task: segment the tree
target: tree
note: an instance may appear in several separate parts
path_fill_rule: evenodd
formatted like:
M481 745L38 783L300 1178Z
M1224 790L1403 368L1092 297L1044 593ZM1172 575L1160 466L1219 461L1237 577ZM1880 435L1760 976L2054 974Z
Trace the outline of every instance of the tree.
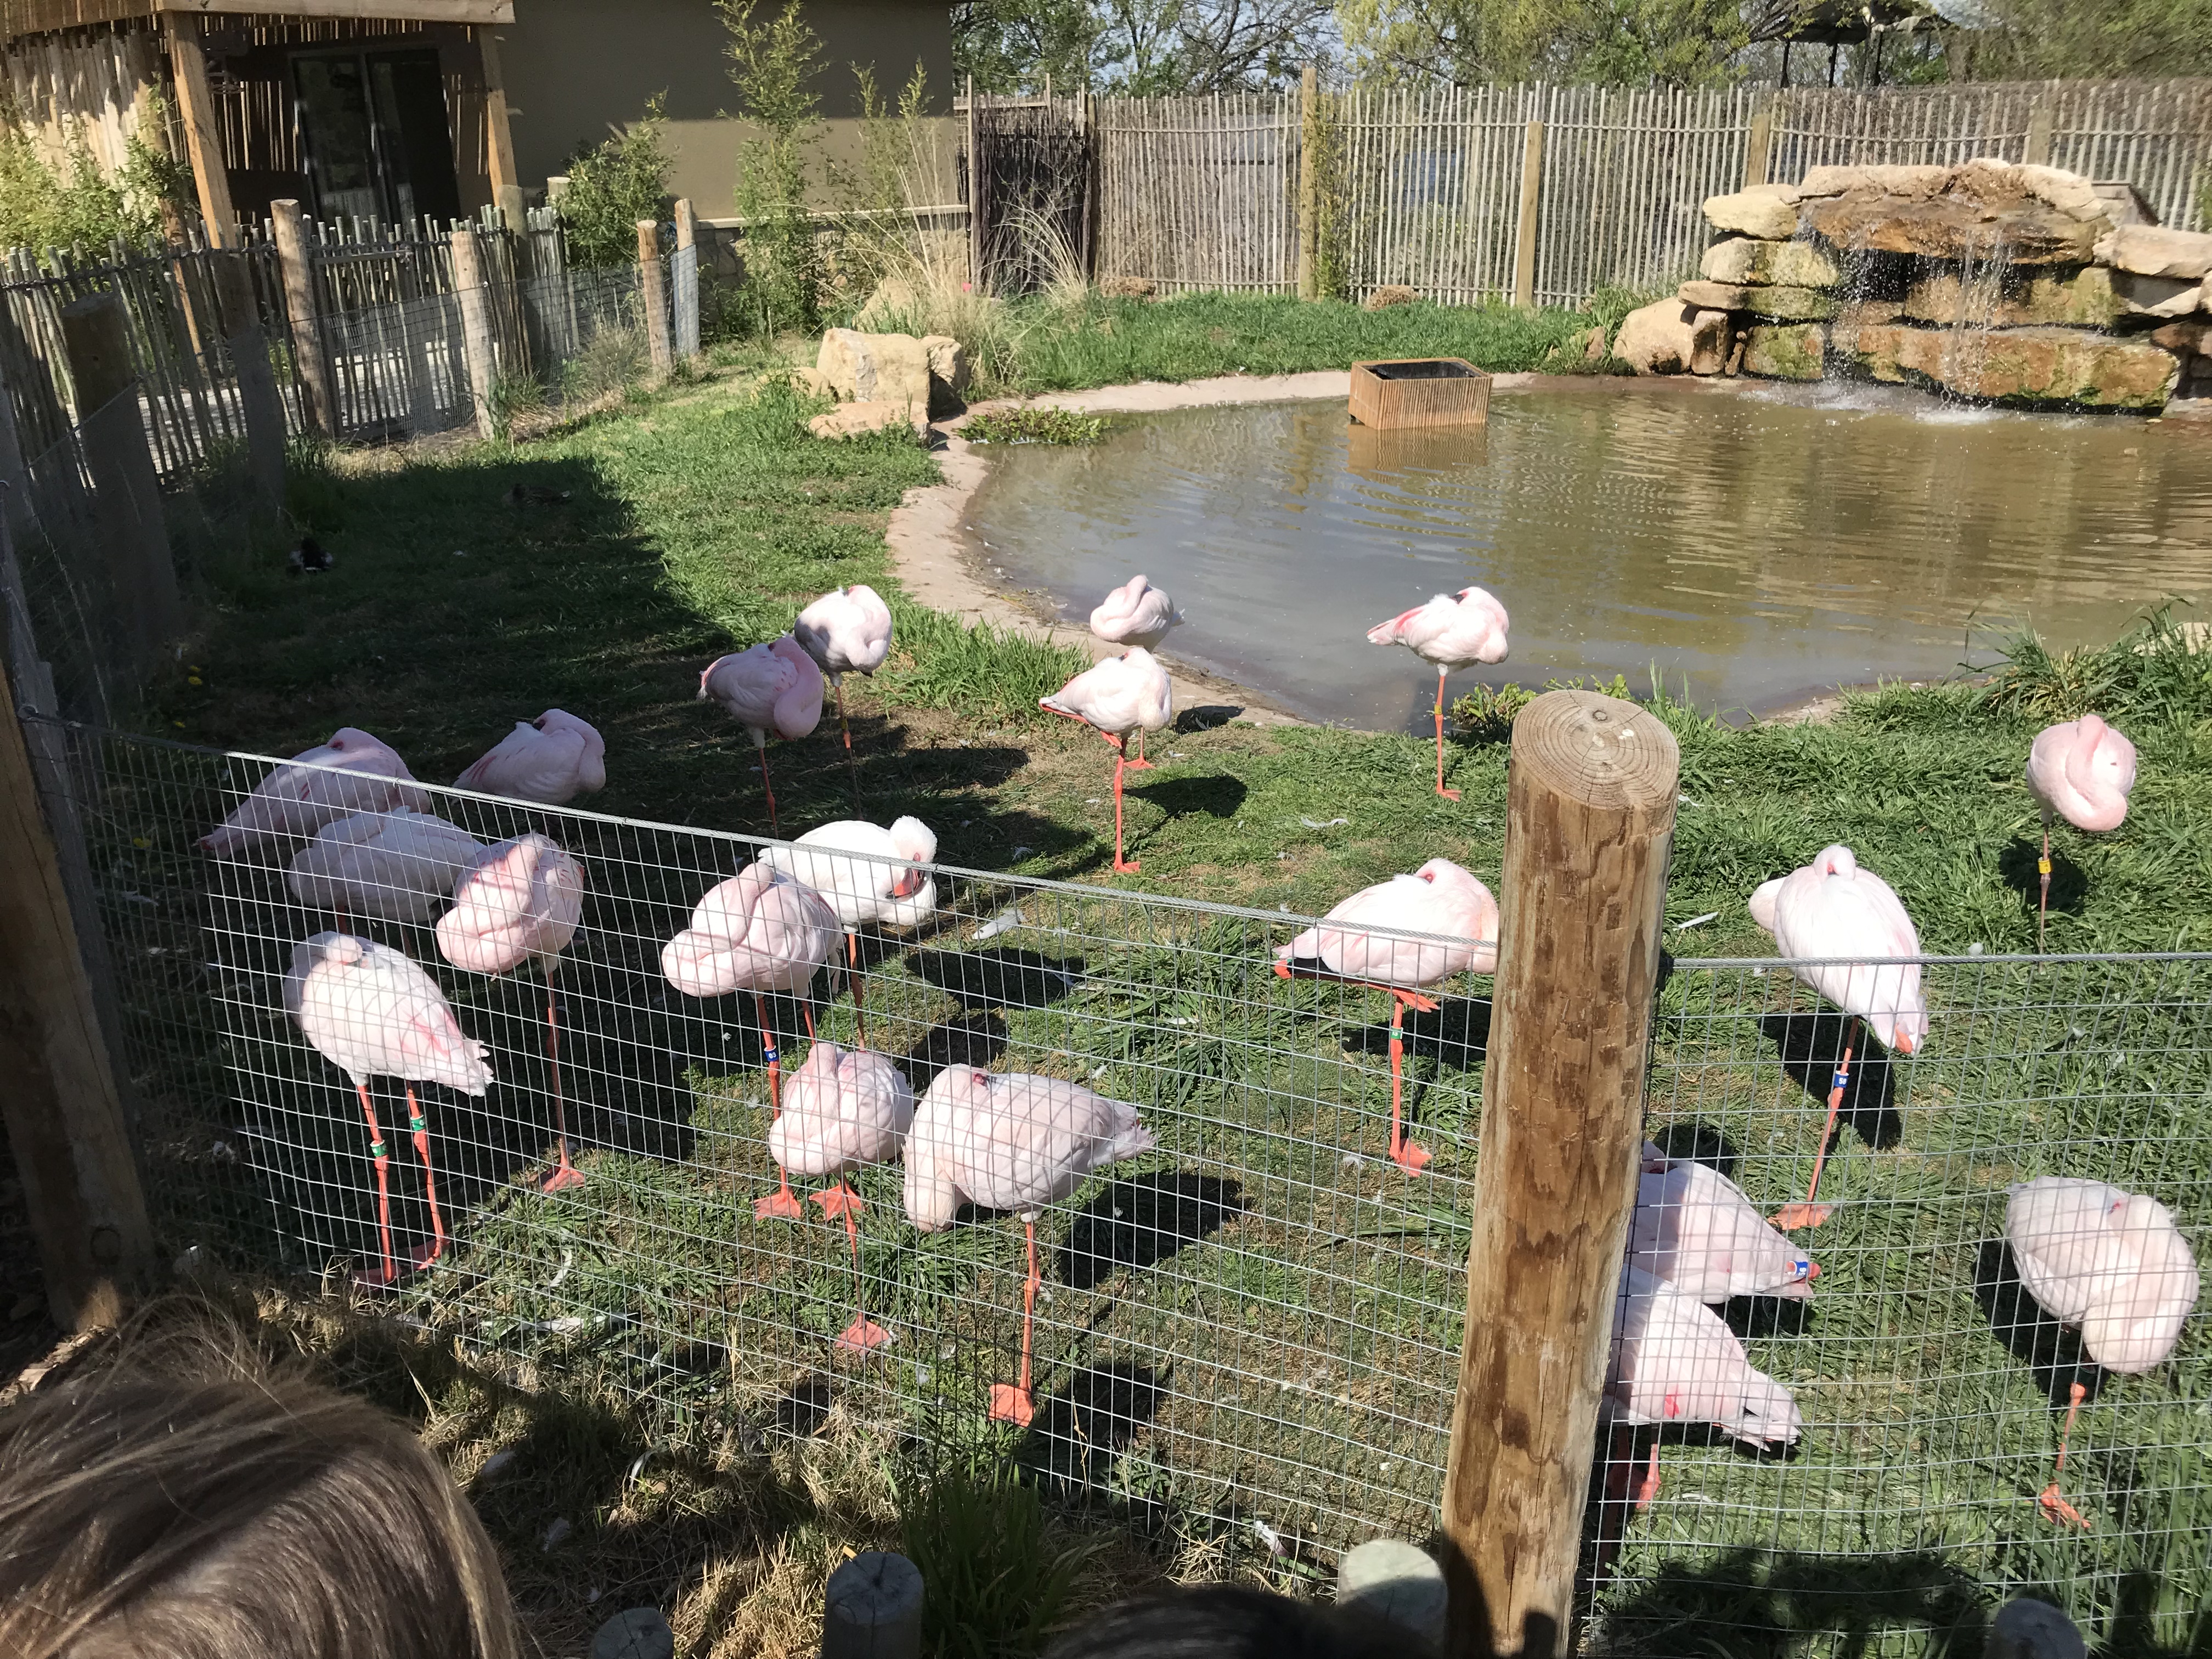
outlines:
M664 216L671 166L665 142L665 120L658 95L647 104L643 116L617 136L574 154L566 165L568 186L556 204L569 258L579 265L604 268L633 264L637 258L636 222Z
M756 0L715 0L729 35L730 74L738 91L738 114L757 131L740 143L735 196L739 215L748 221L743 252L746 268L745 295L755 310L755 326L770 336L786 328L810 331L819 323L823 271L820 253L806 203L807 154L823 129L817 79L824 61L819 40L800 16L799 0L787 0L780 12L765 22L755 21Z
M2022 79L2055 77L2193 76L2212 75L2212 0L1985 0L1983 7L1996 27L1974 33L1966 56L1975 79Z
M974 76L978 90L1001 93L1040 90L1048 74L1055 86L1140 95L1183 95L1278 87L1293 80L1304 63L1335 56L1336 39L1332 0L969 0L955 11L955 58L959 72Z
M1538 78L1626 84L1710 85L1737 79L1737 58L1750 39L1740 0L1341 0L1338 14L1355 68L1391 77L1444 79L1461 85Z

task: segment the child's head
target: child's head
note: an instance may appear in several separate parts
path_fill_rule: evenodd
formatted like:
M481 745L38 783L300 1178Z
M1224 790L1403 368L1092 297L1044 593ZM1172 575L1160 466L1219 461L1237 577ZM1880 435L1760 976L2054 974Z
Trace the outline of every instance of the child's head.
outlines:
M520 1649L497 1554L465 1497L404 1424L365 1402L291 1375L272 1375L204 1346L190 1358L173 1346L161 1358L128 1362L48 1385L0 1413L0 1651L15 1659L514 1659Z

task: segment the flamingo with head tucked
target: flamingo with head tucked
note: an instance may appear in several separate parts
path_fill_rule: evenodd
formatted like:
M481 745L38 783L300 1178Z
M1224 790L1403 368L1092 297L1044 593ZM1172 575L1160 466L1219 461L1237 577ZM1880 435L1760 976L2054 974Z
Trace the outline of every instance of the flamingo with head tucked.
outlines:
M436 923L436 935L441 952L454 967L495 975L532 962L546 980L546 1044L558 1147L557 1164L540 1184L540 1191L552 1193L584 1184L584 1177L570 1162L559 1066L555 980L559 961L580 925L585 881L578 863L548 837L533 832L493 846L476 866L460 876L454 888L453 908Z
M1172 683L1166 670L1150 652L1139 646L1117 657L1105 659L1072 678L1060 691L1040 700L1040 707L1048 712L1091 726L1117 752L1114 788L1116 833L1114 867L1117 872L1134 873L1139 864L1124 858L1123 780L1127 769L1151 769L1153 763L1143 759L1130 761L1127 755L1127 734L1165 726L1172 714Z
M1782 1229L1820 1225L1832 1211L1814 1200L1849 1077L1855 1034L1863 1029L1900 1055L1915 1054L1929 1028L1917 957L1921 950L1917 930L1894 890L1875 873L1861 866L1850 848L1834 844L1824 849L1811 864L1759 886L1747 903L1753 921L1775 937L1778 954L1785 958L1837 960L1791 965L1791 973L1850 1015L1840 1059L1832 1078L1826 1119L1806 1200L1785 1206L1772 1219Z
M938 891L933 879L918 866L935 860L937 836L919 820L909 816L897 818L887 830L863 820L840 820L807 831L788 846L763 848L762 860L793 878L830 903L844 928L859 1036L863 1048L867 1045L857 932L871 923L911 926L934 912Z
M781 1117L780 1060L773 1029L768 1022L763 994L773 989L799 995L811 1037L812 1033L811 1009L803 999L817 971L830 962L840 928L836 913L817 894L764 862L757 860L738 874L711 889L696 906L688 927L668 942L660 956L664 975L678 991L702 999L746 989L752 994L763 1041L774 1120ZM787 1172L779 1165L779 1190L756 1202L756 1216L799 1219L805 1211L791 1190Z
M862 1204L845 1177L861 1165L897 1157L915 1117L915 1098L906 1078L886 1055L864 1048L850 1049L817 1040L789 1081L784 1111L771 1127L769 1140L771 1155L781 1168L811 1176L832 1178L832 1184L811 1195L827 1215L843 1218L856 1282L859 1267L856 1214ZM837 1349L866 1352L890 1340L890 1335L856 1307L856 1317L836 1341Z
M2023 1288L2055 1319L2080 1331L2082 1347L2100 1367L2123 1374L2145 1373L2170 1356L2200 1292L2199 1275L2192 1251L2165 1206L2151 1197L2082 1177L2045 1176L2010 1188L2004 1230ZM2077 1380L2072 1383L2053 1479L2039 1498L2052 1518L2087 1525L2060 1492L2067 1441L2087 1390Z
M1151 585L1141 572L1112 592L1089 614L1088 625L1092 635L1106 644L1156 650L1169 632L1185 619L1165 592ZM1145 734L1140 727L1138 736L1139 759L1144 757Z
M383 1284L397 1279L391 1240L387 1153L367 1085L371 1076L397 1076L404 1086L414 1144L424 1169L425 1194L433 1230L433 1241L411 1255L416 1268L427 1267L442 1254L447 1238L436 1200L427 1121L415 1093L415 1082L434 1082L480 1098L492 1080L485 1047L462 1034L443 994L422 969L398 951L348 934L325 931L295 945L283 987L286 1010L314 1048L352 1079L367 1121L376 1179Z
M791 635L815 663L835 692L855 811L860 808L853 745L842 692L842 677L850 672L872 676L885 662L892 641L893 623L888 606L875 590L865 584L852 584L823 595L799 612Z
M1796 1300L1807 1300L1820 1270L1798 1247L1766 1220L1741 1189L1719 1171L1693 1160L1673 1158L1648 1140L1644 1146L1628 1249L1629 1265L1708 1304L1721 1304L1735 1297L1771 1296Z
M2085 832L2103 833L2118 828L2124 819L2136 771L2136 752L2128 738L2094 714L2046 727L2034 740L2026 768L2026 781L2043 814L2043 844L2038 864L2039 884L2037 949L2043 948L2051 874L2050 827L2055 815Z
M1437 594L1425 603L1368 630L1370 643L1403 645L1437 669L1435 724L1437 755L1436 793L1447 799L1458 800L1461 793L1443 784L1443 681L1449 674L1479 663L1496 663L1507 658L1509 617L1502 603L1485 589L1472 585L1454 594Z
M605 744L600 733L591 724L560 708L550 708L533 720L518 722L509 734L464 771L455 781L459 787L512 799L561 806L581 793L599 792L605 785Z
M701 672L698 700L714 699L748 728L758 750L772 833L780 836L766 754L766 742L770 733L791 742L813 732L821 715L823 682L820 671L790 634L777 639L720 657Z
M372 735L356 728L340 728L323 744L301 753L270 773L199 845L215 856L232 857L265 841L308 837L337 819L361 813L379 813L402 808L427 811L429 801L398 753Z
M1486 975L1497 971L1499 914L1495 898L1474 874L1448 859L1428 860L1419 870L1362 890L1334 906L1320 925L1304 930L1275 952L1279 977L1328 977L1384 990L1393 998L1389 1045L1394 1100L1389 1157L1409 1173L1419 1173L1431 1156L1404 1133L1402 1109L1403 1025L1407 1006L1433 1012L1440 1005L1419 993L1464 969ZM1442 939L1417 940L1376 935L1372 927L1438 935Z
M460 874L474 867L487 851L486 845L448 821L427 812L400 810L355 815L325 825L291 861L285 880L298 900L344 915L374 916L397 922L427 925L441 912Z

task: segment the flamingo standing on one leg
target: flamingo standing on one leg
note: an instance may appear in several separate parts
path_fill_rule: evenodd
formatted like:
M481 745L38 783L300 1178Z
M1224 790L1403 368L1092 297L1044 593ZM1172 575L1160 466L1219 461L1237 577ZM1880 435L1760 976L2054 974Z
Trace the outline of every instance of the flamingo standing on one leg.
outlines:
M857 933L864 925L885 923L908 927L927 917L936 908L936 884L918 866L933 861L937 850L936 835L911 816L897 818L888 830L862 820L836 821L805 833L789 846L763 848L762 859L815 891L830 904L844 927L858 1033L863 1048L867 1043Z
M858 1302L859 1261L855 1212L863 1206L845 1176L861 1165L896 1157L915 1116L915 1103L910 1084L887 1056L867 1049L847 1049L828 1041L817 1041L790 1080L786 1109L769 1130L769 1151L781 1167L808 1176L832 1178L832 1184L811 1195L828 1217L842 1217L847 1231L855 1281L856 1316L834 1344L840 1351L866 1352L890 1340L889 1333L868 1318Z
M2124 819L2136 769L2136 750L2129 739L2095 714L2086 714L2077 720L2051 725L2035 738L2026 768L2026 784L2043 811L2043 843L2039 862L2038 950L2043 949L2051 873L2050 827L2054 814L2086 832L2100 833L2117 829Z
M917 1107L907 1142L903 1200L910 1220L923 1233L949 1226L963 1200L988 1209L1020 1211L1024 1225L1027 1268L1018 1382L992 1386L990 1419L1026 1426L1035 1414L1030 1390L1034 1308L1040 1283L1035 1226L1042 1206L1070 1194L1092 1170L1152 1149L1155 1142L1132 1104L1104 1097L1078 1084L1043 1075L990 1073L958 1065L939 1073Z
M442 955L458 969L490 975L502 974L527 962L538 965L546 982L546 1046L558 1149L556 1166L539 1185L546 1194L584 1185L584 1177L570 1162L559 1064L555 980L559 961L580 925L585 881L579 864L547 836L532 832L495 846L474 868L461 875L454 889L453 908L437 922L436 935Z
M708 891L694 908L689 926L663 947L663 974L679 992L701 998L750 990L761 1030L772 1106L772 1123L782 1115L779 1058L763 994L779 990L804 997L818 969L831 962L840 927L836 914L817 893L758 860ZM779 1190L757 1201L756 1216L799 1219L805 1210L790 1189L787 1174L779 1164ZM802 1009L811 1036L811 1010L802 1001Z
M2146 1372L2171 1355L2200 1291L2199 1277L2192 1252L2166 1206L2153 1198L2088 1179L2046 1176L2010 1188L2004 1228L2022 1285L2042 1308L2062 1323L2079 1328L2083 1348L2102 1369L2127 1375ZM2060 1493L2067 1443L2087 1390L2077 1380L2072 1383L2053 1479L2038 1498L2046 1514L2087 1528L2087 1523Z
M1797 1246L1767 1221L1739 1187L1715 1169L1692 1160L1672 1158L1648 1140L1644 1145L1628 1249L1628 1264L1706 1304L1717 1305L1738 1296L1768 1296L1806 1301L1820 1271Z
M852 672L871 676L885 662L892 641L893 624L890 609L875 590L864 584L853 584L823 595L799 612L791 635L827 679L835 694L855 811L860 810L856 766L842 690L842 675Z
M780 836L765 744L770 733L791 742L813 732L820 720L823 684L820 671L791 635L786 635L718 659L702 672L698 699L714 698L750 730L759 756L772 833Z
M378 813L401 808L427 810L429 801L398 753L372 735L355 727L338 729L325 744L296 755L290 763L276 769L198 845L211 855L232 857L266 841L312 836L333 821L359 813Z
M1789 959L1841 958L1819 965L1792 965L1792 973L1850 1015L1840 1059L1831 1079L1826 1119L1806 1200L1785 1206L1771 1220L1785 1229L1820 1225L1832 1208L1816 1202L1817 1188L1850 1074L1854 1036L1863 1029L1900 1055L1916 1053L1929 1028L1918 963L1919 944L1917 930L1894 890L1876 874L1861 867L1849 848L1832 844L1809 865L1759 887L1747 903L1753 921L1774 936L1779 955Z
M1476 664L1502 662L1508 654L1508 615L1501 602L1485 589L1473 585L1453 594L1437 594L1426 602L1368 630L1367 638L1372 643L1403 645L1437 668L1435 714L1437 758L1436 792L1442 797L1456 801L1461 793L1443 784L1443 681L1449 674Z
M1152 586L1141 572L1110 592L1090 614L1088 625L1093 636L1108 644L1155 651L1171 629L1185 619L1165 592ZM1140 728L1138 736L1139 761L1144 759L1145 735Z
M1126 752L1128 732L1159 729L1168 724L1172 712L1172 684L1166 669L1144 647L1133 647L1121 656L1105 659L1074 677L1058 692L1040 700L1041 708L1089 725L1099 732L1118 753L1114 781L1115 818L1115 872L1136 873L1139 864L1124 859L1123 781L1126 770L1151 769L1153 763L1142 759L1130 762Z
M518 722L511 732L468 768L456 779L456 787L507 798L561 806L581 793L596 793L605 787L605 744L600 733L586 721L563 710L550 708L534 720Z
M446 999L430 976L401 952L352 935L325 931L295 945L283 987L286 1009L312 1045L354 1081L368 1129L376 1177L382 1283L391 1285L397 1277L391 1242L387 1153L366 1083L374 1075L401 1079L409 1106L410 1133L424 1170L424 1189L433 1230L432 1242L410 1255L416 1268L426 1268L442 1254L447 1238L437 1204L427 1122L415 1092L415 1082L434 1082L480 1098L492 1080L485 1047L462 1034Z
M1403 1018L1407 1006L1433 1012L1439 1005L1418 992L1467 969L1484 975L1496 972L1499 915L1496 900L1474 875L1449 860L1433 859L1412 875L1400 875L1358 892L1334 906L1320 925L1305 930L1277 951L1276 973L1283 978L1327 976L1386 991L1394 999L1389 1042L1393 1095L1390 1158L1409 1173L1419 1173L1431 1155L1412 1142L1402 1127ZM1375 935L1370 927L1440 935L1442 939L1416 940Z

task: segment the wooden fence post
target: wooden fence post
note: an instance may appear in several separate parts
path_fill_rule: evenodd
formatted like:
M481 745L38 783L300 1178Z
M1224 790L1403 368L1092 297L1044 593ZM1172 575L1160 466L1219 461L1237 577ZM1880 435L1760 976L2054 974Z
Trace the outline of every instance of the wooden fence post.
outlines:
M67 898L60 858L45 819L10 686L0 720L0 1072L7 1079L0 1101L39 1250L52 1318L65 1329L82 1330L118 1322L125 1290L151 1276L152 1235L125 1115Z
M290 329L296 377L301 388L305 422L310 433L327 437L337 435L337 420L329 364L319 323L319 307L302 213L297 200L278 200L271 203L271 219Z
M464 352L479 435L489 441L497 435L495 398L497 365L489 301L480 243L475 228L464 225L449 234L454 288L462 324Z
M656 374L665 376L672 365L665 279L659 252L658 221L640 219L635 225L644 316L652 366Z
M1486 1065L1464 1334L1443 1505L1454 1656L1565 1656L1569 1650L1574 1581L1619 1275L1636 1190L1644 1086L1679 767L1678 744L1662 722L1632 704L1585 691L1554 691L1534 700L1513 724L1500 904L1499 961Z
M2054 123L2051 110L2048 100L2038 96L2031 106L2024 146L2023 162L2027 165L2048 165L2051 150Z
M967 158L967 199L971 287L977 295L984 293L985 214L988 210L987 196L978 146L980 128L975 89L971 74L965 81L965 131Z
M1516 244L1514 305L1525 309L1534 307L1545 123L1533 118L1526 124Z
M1771 97L1761 96L1755 101L1749 120L1742 187L1749 189L1768 183L1774 105Z
M239 240L215 105L207 74L198 18L172 14L165 21L179 118L210 245L217 248L236 247Z
M1318 299L1319 181L1321 132L1317 66L1310 63L1302 70L1300 87L1301 139L1298 180L1297 277L1297 296L1304 301Z
M246 434L249 469L265 511L273 516L282 514L285 500L286 434L284 416L270 362L267 336L262 325L246 252L217 252L211 258L225 349L236 375Z
M182 633L183 607L162 512L159 481L149 446L128 337L128 320L119 295L107 290L70 302L58 313L76 392L82 447L94 486L114 622L131 653L134 685L150 676L165 646Z
M676 258L672 262L674 322L673 353L678 359L687 362L697 356L700 349L701 318L700 305L700 282L695 212L690 198L678 198L674 205Z

